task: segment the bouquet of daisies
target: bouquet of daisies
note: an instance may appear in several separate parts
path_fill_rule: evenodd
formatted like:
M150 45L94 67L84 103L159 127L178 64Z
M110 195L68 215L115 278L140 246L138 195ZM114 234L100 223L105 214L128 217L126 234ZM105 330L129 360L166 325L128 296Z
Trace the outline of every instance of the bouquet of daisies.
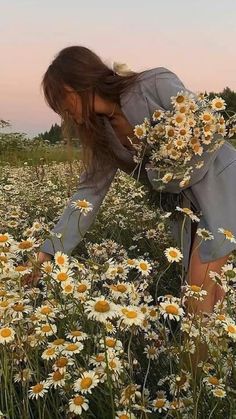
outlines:
M135 126L134 130L135 142L130 138L132 144L136 151L134 159L138 165L142 163L144 157L148 156L149 160L148 169L155 169L158 177L159 185L159 190L164 189L164 185L177 178L180 187L187 187L190 181L192 173L201 168L204 164L203 153L211 153L222 146L225 141L224 136L231 137L236 133L235 124L236 121L235 114L226 120L220 111L224 111L228 115L226 111L226 103L221 97L217 96L212 99L206 94L201 93L197 94L182 90L170 98L173 105L173 110L164 111L160 110L155 110L151 118L145 118L143 124Z

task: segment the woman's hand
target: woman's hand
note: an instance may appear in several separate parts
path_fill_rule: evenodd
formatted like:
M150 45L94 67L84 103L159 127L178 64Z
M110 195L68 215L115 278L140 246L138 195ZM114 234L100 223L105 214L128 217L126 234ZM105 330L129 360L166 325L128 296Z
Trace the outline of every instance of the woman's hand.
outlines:
M33 267L33 269L31 273L24 276L22 281L24 285L35 286L37 286L37 284L41 277L42 273L39 267ZM47 253L41 252L40 251L37 255L37 265L40 265L45 262L48 261L52 260L53 256Z

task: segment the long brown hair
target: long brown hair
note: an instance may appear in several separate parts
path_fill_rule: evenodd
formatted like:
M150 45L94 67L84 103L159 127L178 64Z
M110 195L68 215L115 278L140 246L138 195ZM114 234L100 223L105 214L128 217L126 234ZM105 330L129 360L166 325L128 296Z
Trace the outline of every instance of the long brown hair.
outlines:
M108 162L114 162L118 167L129 170L130 168L125 166L123 161L114 155L109 143L109 138L104 127L104 121L102 117L94 112L94 97L96 93L103 98L120 104L120 95L134 84L138 77L146 70L140 72L130 71L127 75L115 73L113 69L109 68L95 52L83 46L79 46L75 45L64 48L58 53L49 66L43 77L41 85L47 104L57 113L62 117L62 131L64 136L69 141L75 132L82 146L82 159L88 180L88 173L91 177L96 173ZM83 122L79 124L67 113L64 112L61 105L65 95L65 84L77 92L81 96ZM89 93L92 94L92 110L89 101Z

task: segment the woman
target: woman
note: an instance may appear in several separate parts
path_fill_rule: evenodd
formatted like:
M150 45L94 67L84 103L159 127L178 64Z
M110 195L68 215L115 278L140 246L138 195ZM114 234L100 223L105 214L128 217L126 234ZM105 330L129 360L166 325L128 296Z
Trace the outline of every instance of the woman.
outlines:
M37 260L41 263L52 258L57 250L70 254L90 227L109 188L118 168L137 178L133 156L135 152L127 137L133 137L133 129L136 124L142 123L145 117L151 117L154 110L158 109L167 110L172 108L171 97L183 90L190 92L173 72L163 67L159 67L139 72L128 71L124 74L115 73L90 49L80 46L71 46L60 51L48 68L43 78L42 84L46 101L53 110L63 117L66 128L73 122L83 147L83 158L85 169L81 176L77 191L71 198L61 217L52 232L62 234L61 239L54 234L41 245ZM195 171L189 186L181 189L175 181L168 183L165 192L176 199L186 207L193 207L203 212L198 227L208 228L215 233L216 239L203 241L200 246L196 248L200 238L195 234L197 225L191 229L191 221L188 217L185 222L183 251L185 270L189 283L204 287L208 293L203 302L198 302L194 308L196 312L212 312L215 303L224 297L222 289L212 281L208 274L211 269L217 273L226 262L232 250L236 247L235 243L226 241L222 247L217 246L222 237L217 231L218 227L230 228L236 232L236 220L234 210L236 206L235 190L231 180L231 173L236 174L236 150L226 141L221 148L212 153L204 153L204 167ZM79 211L74 211L70 203L79 199L85 199L93 205L93 209L86 216L80 217L80 231L78 231L78 223ZM155 190L155 171L147 170L149 162L145 161L141 171L139 179ZM180 242L180 221L174 221L172 227L175 238ZM37 283L39 276L37 272L29 277L28 282ZM224 203L229 202L229 209Z

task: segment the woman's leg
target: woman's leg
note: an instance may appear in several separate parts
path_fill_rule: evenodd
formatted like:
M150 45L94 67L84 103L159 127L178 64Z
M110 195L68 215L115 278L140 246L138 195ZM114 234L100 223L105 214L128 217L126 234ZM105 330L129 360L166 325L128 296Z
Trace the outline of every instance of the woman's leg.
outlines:
M199 301L192 298L188 305L188 310L197 314L202 312L211 313L213 310L214 306L218 300L223 300L224 296L224 292L221 287L217 284L209 277L209 273L211 270L215 272L220 273L222 266L226 263L228 259L230 254L222 257L210 262L201 262L199 252L199 247L195 249L200 241L200 237L195 234L190 255L189 265L188 269L187 278L188 283L192 285L196 285L202 288L208 292L203 301Z
M190 285L196 285L207 291L207 294L202 301L189 297L186 302L186 309L188 313L199 315L206 313L208 314L213 312L214 306L218 300L223 301L225 294L224 290L208 276L211 270L220 274L221 268L227 261L229 255L222 257L210 262L201 262L199 252L199 246L196 250L196 247L199 243L201 239L196 233L197 227L196 222L192 230L192 239L189 263L187 275L187 280ZM197 337L195 342L196 348L195 352L190 357L191 366L189 366L190 370L195 371L196 377L198 373L197 365L200 361L207 360L208 356L208 347L206 343L204 343ZM201 320L206 324L208 317ZM187 363L188 366L189 359Z

